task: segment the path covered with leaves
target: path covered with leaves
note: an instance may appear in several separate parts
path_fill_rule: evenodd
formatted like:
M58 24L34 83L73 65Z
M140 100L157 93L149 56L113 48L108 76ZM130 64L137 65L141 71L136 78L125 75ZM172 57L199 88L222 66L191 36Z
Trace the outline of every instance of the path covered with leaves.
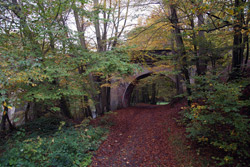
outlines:
M178 116L178 112L185 103L179 103L173 106L169 105L164 106L142 105L119 110L111 118L115 125L111 127L110 133L107 139L100 147L94 156L92 166L115 166L113 167L122 166L132 166L130 167L141 166L145 167L148 166L179 166L177 158L183 158L176 155L177 151L170 138L173 134L180 135L184 135L184 129L178 126L175 120Z

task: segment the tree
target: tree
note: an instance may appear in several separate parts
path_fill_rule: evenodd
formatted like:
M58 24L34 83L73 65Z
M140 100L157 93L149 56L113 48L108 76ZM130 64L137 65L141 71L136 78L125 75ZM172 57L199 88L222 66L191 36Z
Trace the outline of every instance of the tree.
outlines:
M11 1L3 1L3 10L9 19L4 20L6 26L1 29L4 38L1 41L3 48L1 55L3 61L2 64L8 68L4 69L1 69L9 81L2 83L6 94L15 93L16 96L22 96L24 102L25 101L37 103L40 101L45 101L47 100L62 98L59 100L62 113L66 116L71 117L67 107L65 98L63 94L52 94L55 85L60 86L58 81L62 78L58 77L58 74L53 73L59 68L63 68L56 65L62 65L54 60L59 57L60 52L57 43L61 43L64 47L64 39L61 35L65 34L66 31L64 23L67 18L67 11L66 6L71 2L49 2L46 4L42 1L37 1L33 2L29 1L17 1L15 0ZM65 71L61 71L61 76L65 76ZM45 103L45 108L48 108L48 101Z
M231 79L234 79L240 76L241 75L240 73L242 68L243 62L243 57L244 49L246 41L243 40L243 36L241 31L243 30L243 25L245 21L244 14L244 8L246 1L242 0L235 0L234 5L234 16L235 16L233 28L234 30L234 37L233 48L232 67Z
M191 95L190 80L186 55L186 53L183 40L181 34L180 27L179 29L178 22L179 24L176 8L176 4L170 4L170 16L171 14L170 20L174 27L175 38L176 42L177 50L177 54L179 55L182 62L181 63L181 70L185 77L186 84L187 88L187 92L189 96Z
M84 12L84 4L76 1L74 7L74 15L77 29L82 48L86 50L91 50L87 46L86 42L86 38L88 38L84 32L87 29L86 22L87 19L94 27L94 33L96 44L95 48L101 57L106 51L113 50L119 45L119 39L122 35L127 25L127 21L129 8L130 4L130 0L119 0L113 1L109 0L109 1L105 0L100 2L99 0L94 0L88 10ZM110 85L110 76L105 76L99 72L98 74L94 72L94 73L90 74L89 79L91 80L90 83L92 83L92 88L99 90L99 93L91 95L96 103L96 110L99 115L101 115L105 112L110 110L110 87L107 85ZM123 10L125 9L125 15Z

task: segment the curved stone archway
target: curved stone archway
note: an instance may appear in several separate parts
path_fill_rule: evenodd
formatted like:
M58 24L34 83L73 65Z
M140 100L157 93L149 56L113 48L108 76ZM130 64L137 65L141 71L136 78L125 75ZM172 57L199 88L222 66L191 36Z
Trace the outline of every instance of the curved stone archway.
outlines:
M110 99L111 105L111 109L112 111L117 109L124 108L128 107L130 102L131 95L136 84L139 80L147 77L155 73L165 71L170 72L173 70L169 68L160 68L162 69L156 68L142 68L144 69L140 72L135 74L135 75L125 78L118 80L119 84L117 84L117 81L113 81L111 85L111 101ZM176 82L176 77L172 75L166 75L166 77L169 77L175 84Z
M152 75L152 72L147 72L149 73L143 74L141 75L136 78L135 79L135 80L130 83L124 92L122 99L123 108L124 107L128 107L130 104L131 95L133 91L134 88L138 82L138 81L151 75Z

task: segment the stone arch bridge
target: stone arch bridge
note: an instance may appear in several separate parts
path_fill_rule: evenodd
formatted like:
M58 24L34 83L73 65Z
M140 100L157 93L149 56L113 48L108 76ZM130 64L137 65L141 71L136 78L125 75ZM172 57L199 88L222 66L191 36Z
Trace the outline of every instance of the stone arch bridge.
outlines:
M173 71L172 67L162 66L159 67L155 65L162 57L171 55L172 54L171 50L152 50L148 51L139 51L133 54L138 56L131 56L131 61L134 63L140 64L140 66L142 70L138 72L131 76L125 77L127 78L113 79L111 82L111 97L110 101L111 111L115 110L128 107L130 104L131 95L136 84L139 80L147 77L155 73L163 72L167 73ZM182 80L181 79L180 76L176 76L172 74L167 74L166 77L168 77L175 83L179 82L179 88L178 88L182 93L183 91L183 83L178 81Z

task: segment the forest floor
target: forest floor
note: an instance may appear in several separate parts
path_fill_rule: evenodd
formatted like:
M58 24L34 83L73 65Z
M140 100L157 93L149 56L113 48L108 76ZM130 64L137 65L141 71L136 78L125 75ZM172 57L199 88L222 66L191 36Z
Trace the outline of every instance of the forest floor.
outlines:
M134 107L131 107L115 111L114 114L110 115L107 121L111 121L114 125L110 127L110 132L108 138L101 145L93 157L92 167L120 167L124 166L129 167L153 167L164 166L168 167L201 166L197 158L197 152L190 146L190 142L185 138L185 128L178 123L179 113L181 107L186 105L186 102L180 102L173 105L169 104L170 105L158 106L154 105L140 104Z

